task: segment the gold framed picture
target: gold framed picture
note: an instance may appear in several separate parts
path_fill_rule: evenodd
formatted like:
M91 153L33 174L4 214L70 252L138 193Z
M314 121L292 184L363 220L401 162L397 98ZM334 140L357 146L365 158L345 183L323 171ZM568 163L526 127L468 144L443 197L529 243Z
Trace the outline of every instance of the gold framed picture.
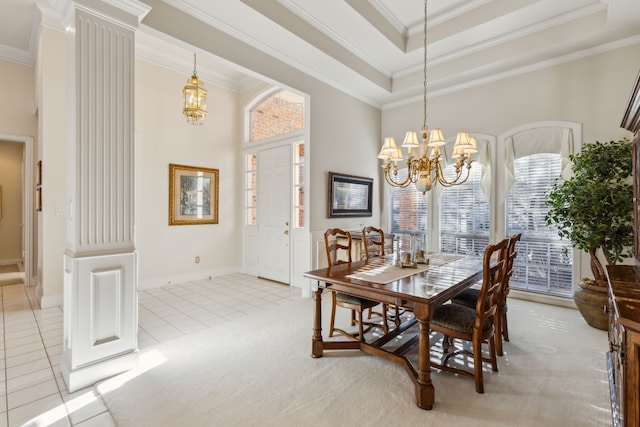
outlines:
M174 164L169 164L169 225L218 224L218 202L219 170L215 169Z

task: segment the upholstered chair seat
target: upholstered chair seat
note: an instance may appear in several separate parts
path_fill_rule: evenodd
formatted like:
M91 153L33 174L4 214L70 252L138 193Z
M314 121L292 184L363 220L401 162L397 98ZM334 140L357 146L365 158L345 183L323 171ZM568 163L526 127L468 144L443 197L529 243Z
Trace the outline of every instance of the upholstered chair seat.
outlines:
M473 331L476 319L476 310L471 308L456 304L447 304L436 308L433 320L432 320L430 325L449 330L454 331L460 334L473 334ZM490 319L485 319L482 330L484 334L492 328L492 324Z
M336 300L341 303L346 304L358 305L365 309L381 304L379 302L373 301L358 297L343 293L337 291L336 296Z

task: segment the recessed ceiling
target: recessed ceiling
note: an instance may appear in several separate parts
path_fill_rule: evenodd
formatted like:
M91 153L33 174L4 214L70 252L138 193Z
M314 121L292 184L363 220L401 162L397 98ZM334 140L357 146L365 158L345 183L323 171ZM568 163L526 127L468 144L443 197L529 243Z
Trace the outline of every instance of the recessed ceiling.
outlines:
M424 5L422 0L151 0L143 2L153 6L172 7L197 17L202 21L327 83L375 106L384 107L421 97L423 82L423 21ZM640 0L428 0L428 78L430 96L435 96L631 44L640 43ZM137 39L137 56L185 73L191 72L194 51L198 51L198 74L205 80L239 92L256 84L260 78L258 74L196 49L154 29L143 20ZM3 0L0 6L0 58L32 66L41 16L52 12L48 0Z

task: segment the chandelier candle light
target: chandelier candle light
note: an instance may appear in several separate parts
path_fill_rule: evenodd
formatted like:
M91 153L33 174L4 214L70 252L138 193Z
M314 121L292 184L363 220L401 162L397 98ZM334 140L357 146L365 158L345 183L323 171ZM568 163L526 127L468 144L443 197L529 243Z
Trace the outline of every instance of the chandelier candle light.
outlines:
M382 159L385 179L392 187L407 187L411 182L415 184L416 189L424 194L431 189L433 185L439 183L446 187L461 184L468 179L472 162L471 154L478 152L476 141L475 137L470 137L466 131L458 132L453 149L452 158L456 159L455 168L456 176L450 181L446 180L443 172L441 159L442 155L441 148L448 142L444 139L441 129L433 129L429 132L427 125L427 0L424 0L424 64L423 73L424 77L423 108L423 124L421 132L421 143L418 140L416 131L408 131L401 146L407 149L407 154L405 159L401 149L397 147L393 137L386 137L378 158ZM406 161L408 173L404 180L398 178L398 161Z
M196 55L194 52L194 69L193 74L187 81L187 83L183 89L184 99L184 103L183 114L185 115L187 122L196 125L201 125L203 122L207 114L207 91L203 82L198 79L196 69Z

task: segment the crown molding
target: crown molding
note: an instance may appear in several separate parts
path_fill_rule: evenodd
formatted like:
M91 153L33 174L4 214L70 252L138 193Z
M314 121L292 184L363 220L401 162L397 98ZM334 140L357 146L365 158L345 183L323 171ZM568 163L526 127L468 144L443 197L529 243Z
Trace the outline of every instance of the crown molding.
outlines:
M598 46L574 52L551 59L538 62L502 72L495 73L479 78L448 86L441 89L431 90L428 92L429 98L434 98L484 85L509 78L518 76L570 62L629 46L640 44L640 35L636 35L627 38L603 44ZM414 95L397 101L386 103L382 106L382 110L387 110L424 100L422 92L418 95Z

